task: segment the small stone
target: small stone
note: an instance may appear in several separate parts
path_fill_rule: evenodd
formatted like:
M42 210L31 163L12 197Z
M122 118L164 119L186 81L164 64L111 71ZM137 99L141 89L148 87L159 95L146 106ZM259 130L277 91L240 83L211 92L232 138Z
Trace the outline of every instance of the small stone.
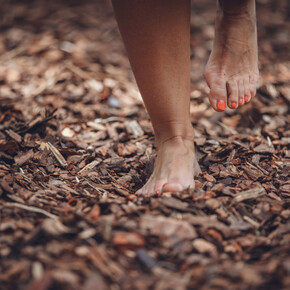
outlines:
M75 46L72 42L64 41L60 44L60 49L65 52L70 53L72 53L75 47Z
M117 98L113 96L109 96L108 100L109 106L116 108L119 108L120 106L120 102Z
M71 129L68 127L67 127L63 129L61 133L63 137L70 138L74 136L75 134L75 132Z
M103 82L105 86L109 88L113 88L117 85L117 81L110 78L105 78Z
M90 253L90 251L88 247L86 246L80 246L75 248L75 252L77 255L82 257L83 256L89 255Z
M78 234L78 237L81 239L87 239L92 237L95 236L97 232L96 229L92 228L87 228L89 229L86 229Z
M44 270L42 264L38 261L34 262L33 261L32 268L32 275L34 279L40 279L43 275Z
M102 92L104 88L103 83L99 81L92 79L88 81L88 85L93 89L98 92Z

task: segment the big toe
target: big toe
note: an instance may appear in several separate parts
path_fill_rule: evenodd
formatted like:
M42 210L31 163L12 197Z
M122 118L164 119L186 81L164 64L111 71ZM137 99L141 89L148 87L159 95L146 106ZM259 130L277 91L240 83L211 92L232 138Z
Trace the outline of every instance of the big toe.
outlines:
M165 183L162 189L162 192L175 192L183 190L183 188L181 184L177 183Z
M163 188L162 189L163 194L165 192L176 192L184 190L184 189L189 187L190 188L194 188L194 184L186 186L182 186L180 183L176 183L172 182L173 183L168 183L164 184Z
M216 112L221 112L225 110L227 102L227 96L226 83L224 82L217 82L219 83L214 82L213 83L210 87L209 99L210 103L214 110L218 111Z

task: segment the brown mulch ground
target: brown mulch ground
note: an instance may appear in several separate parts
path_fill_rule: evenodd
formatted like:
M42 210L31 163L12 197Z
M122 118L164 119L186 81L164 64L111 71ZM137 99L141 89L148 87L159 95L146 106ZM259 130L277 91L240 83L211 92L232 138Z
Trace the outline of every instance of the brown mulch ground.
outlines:
M192 29L192 81L191 108L192 122L196 130L196 143L202 172L195 190L152 198L137 197L134 193L144 182L151 172L155 152L152 128L133 79L123 46L109 5L102 1L29 1L3 1L0 20L0 157L0 289L27 289L31 290L70 289L290 289L290 211L289 207L290 195L290 121L289 111L290 97L289 26L290 2L285 0L258 0L259 40L261 77L259 90L254 101L236 110L218 114L210 108L207 99L208 90L203 79L203 69L212 46L215 6L211 0L193 2Z

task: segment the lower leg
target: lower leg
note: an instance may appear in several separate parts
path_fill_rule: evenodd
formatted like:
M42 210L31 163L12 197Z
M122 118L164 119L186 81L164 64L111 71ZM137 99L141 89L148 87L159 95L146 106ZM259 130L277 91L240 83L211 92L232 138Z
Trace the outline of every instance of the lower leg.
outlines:
M156 1L152 0L114 0L113 5L120 31L126 47L131 65L140 91L149 114L154 128L157 146L161 142L176 135L189 136L193 137L191 124L189 116L190 72L190 0L160 0Z
M126 47L131 65L139 88L153 125L156 145L158 150L153 173L143 188L137 192L146 194L159 193L164 189L168 191L180 190L188 186L193 187L194 183L193 177L194 173L195 158L193 144L194 135L189 113L190 91L190 0L121 0L113 0L113 6L120 31Z

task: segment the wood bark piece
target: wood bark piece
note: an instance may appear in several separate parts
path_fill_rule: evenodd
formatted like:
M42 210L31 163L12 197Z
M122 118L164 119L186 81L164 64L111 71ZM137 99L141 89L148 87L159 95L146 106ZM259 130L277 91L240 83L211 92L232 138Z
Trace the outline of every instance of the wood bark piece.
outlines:
M155 235L160 236L164 238L169 238L173 236L177 238L180 241L186 239L192 239L198 236L194 228L186 221L160 216L155 216L147 214L142 216L141 219L140 226L144 233L148 231L151 235Z
M211 253L215 255L217 254L217 251L215 245L203 239L198 238L200 239L195 239L193 242L193 246L198 252L203 253Z
M237 203L247 200L252 199L254 199L258 197L266 194L266 192L264 188L262 187L256 187L239 193L238 195L233 198L233 202L234 204Z
M5 205L5 207L14 207L26 210L27 211L38 213L42 214L50 218L55 219L59 217L46 211L33 206L28 206L23 204L15 203L6 202Z
M34 153L32 149L19 156L16 156L15 159L15 163L20 166L21 166L28 161L34 156Z
M88 164L78 172L78 174L83 176L85 175L96 166L102 162L102 160L100 159L96 159L98 160L95 160Z
M260 87L251 101L234 110L227 109L222 113L215 113L208 101L208 91L201 68L206 63L214 36L214 17L216 9L211 0L196 1L192 7L193 16L191 23L193 53L190 58L191 66L190 120L194 127L197 158L203 174L195 177L196 188L179 192L150 197L135 194L146 182L152 172L157 149L154 145L154 130L133 76L109 1L2 1L0 16L0 232L0 288L37 290L60 289L85 290L104 289L177 289L290 289L289 264L290 130L289 107L290 103L289 24L285 21L289 13L289 1L275 0L275 14L272 1L257 1L259 41ZM165 83L163 89L171 90L171 83ZM172 168L173 176L180 169Z
M114 233L113 239L113 243L117 246L121 247L136 248L144 247L145 245L145 241L143 237L140 234L132 232L124 232L118 231Z
M134 121L125 122L125 125L127 130L129 134L131 134L134 139L136 139L143 136L144 135L144 131L143 130L140 126L136 120L132 120Z
M261 144L256 147L254 149L255 152L264 153L274 153L275 151L275 149L267 144Z
M160 199L160 202L170 208L177 209L183 211L190 211L190 209L188 208L188 204L189 203L183 202L181 200L171 197L165 197Z
M97 122L93 122L89 121L91 122L87 122L87 125L90 127L94 128L96 130L101 131L105 131L106 129L107 128L103 125Z
M65 159L62 155L57 148L56 148L49 142L47 142L48 145L51 151L55 157L62 167L66 167L67 165L67 163Z
M10 129L5 131L7 132L6 133L12 138L19 143L22 141L22 137L18 134L12 130Z

